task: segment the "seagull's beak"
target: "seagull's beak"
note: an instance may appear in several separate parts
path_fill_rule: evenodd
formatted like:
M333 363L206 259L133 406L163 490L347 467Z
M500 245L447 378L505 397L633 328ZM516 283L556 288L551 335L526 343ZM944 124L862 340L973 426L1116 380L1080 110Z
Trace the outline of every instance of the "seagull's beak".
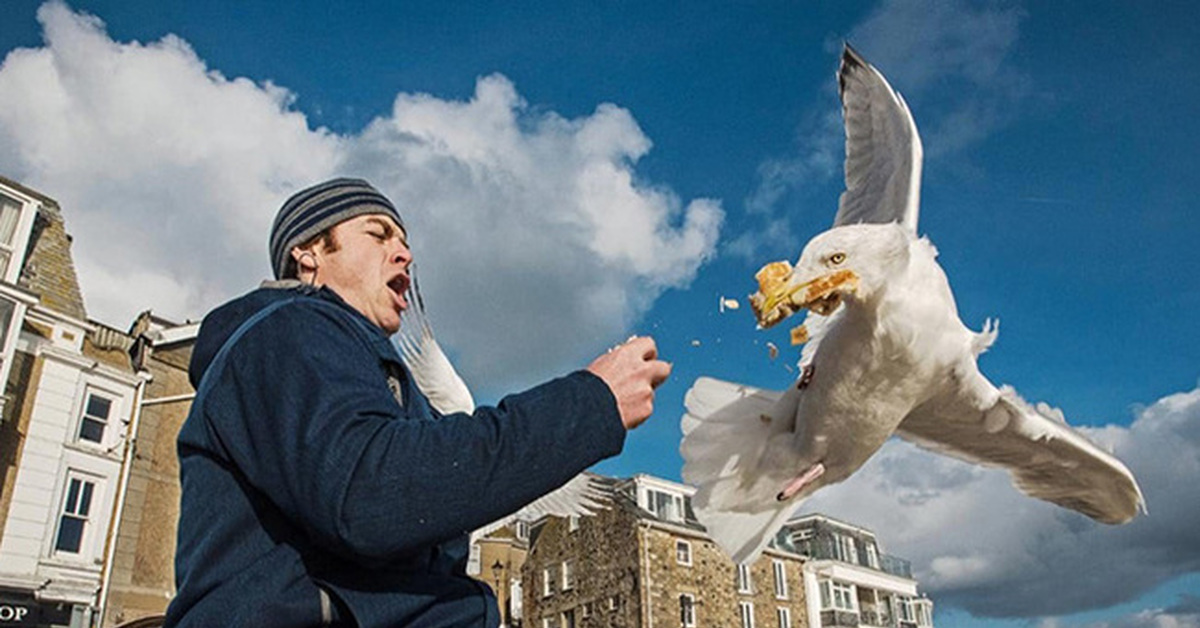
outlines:
M768 329L801 309L809 309L820 315L829 315L841 304L843 296L857 291L860 277L850 269L844 269L819 275L807 280L797 280L794 270L787 261L768 263L756 274L760 291L750 296L750 301L760 327Z

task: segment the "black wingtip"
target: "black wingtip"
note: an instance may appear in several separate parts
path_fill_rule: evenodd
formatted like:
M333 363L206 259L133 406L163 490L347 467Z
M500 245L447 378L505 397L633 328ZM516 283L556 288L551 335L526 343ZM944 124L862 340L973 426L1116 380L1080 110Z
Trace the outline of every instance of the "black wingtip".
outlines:
M839 94L844 92L849 75L854 71L868 67L868 63L863 58L850 44L848 41L843 41L843 52L839 68L838 75Z

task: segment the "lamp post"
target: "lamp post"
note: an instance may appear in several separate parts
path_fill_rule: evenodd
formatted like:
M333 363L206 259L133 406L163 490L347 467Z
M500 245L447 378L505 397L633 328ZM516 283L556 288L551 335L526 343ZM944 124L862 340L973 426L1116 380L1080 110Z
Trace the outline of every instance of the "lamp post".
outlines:
M495 584L495 590L500 602L501 618L501 627L507 627L509 617L508 610L508 599L506 595L502 596L500 586L501 576L506 571L504 563L497 559L491 567Z

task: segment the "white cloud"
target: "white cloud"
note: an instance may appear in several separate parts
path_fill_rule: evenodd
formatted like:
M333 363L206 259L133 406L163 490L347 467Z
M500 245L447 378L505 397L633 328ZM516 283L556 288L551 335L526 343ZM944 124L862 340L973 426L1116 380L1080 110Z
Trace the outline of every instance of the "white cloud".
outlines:
M1168 396L1140 411L1130 427L1079 428L1090 438L1113 451L1134 471L1146 498L1150 513L1122 526L1105 526L1072 512L1023 496L1011 484L1007 474L925 452L898 440L891 441L849 481L818 494L801 508L805 511L818 511L874 528L888 552L910 559L920 584L941 605L957 606L981 616L1030 617L1065 614L1129 601L1178 576L1200 570L1200 500L1196 500L1193 478L1200 477L1200 393L1200 388ZM1196 611L1194 599L1191 606L1157 612L1114 625L1190 626Z
M112 41L98 18L74 12L60 2L49 2L39 9L46 45L10 52L0 69L0 171L57 199L63 207L89 314L118 327L148 306L165 316L197 318L220 301L252 288L267 272L266 239L275 210L291 190L336 174L364 176L397 201L410 229L424 289L436 328L462 361L466 377L498 390L577 365L593 351L617 341L664 289L689 284L700 265L712 255L723 216L718 202L702 199L684 203L667 188L639 181L634 165L652 146L628 110L602 103L592 114L571 120L526 106L511 82L499 74L480 79L470 101L446 101L427 94L398 94L392 111L353 136L312 128L294 105L298 96L269 82L227 77L208 67L187 42L171 34L149 44Z

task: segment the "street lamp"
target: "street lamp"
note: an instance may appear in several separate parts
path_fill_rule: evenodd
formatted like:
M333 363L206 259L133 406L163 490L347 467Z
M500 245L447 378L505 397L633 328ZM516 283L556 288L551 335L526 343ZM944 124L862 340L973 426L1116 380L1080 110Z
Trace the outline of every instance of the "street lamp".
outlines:
M495 591L498 597L501 597L501 590L500 586L501 576L505 571L505 565L498 558L491 567L495 584ZM500 601L500 609L502 612L502 626L507 626L509 622L508 604L509 602L507 596L503 596Z

